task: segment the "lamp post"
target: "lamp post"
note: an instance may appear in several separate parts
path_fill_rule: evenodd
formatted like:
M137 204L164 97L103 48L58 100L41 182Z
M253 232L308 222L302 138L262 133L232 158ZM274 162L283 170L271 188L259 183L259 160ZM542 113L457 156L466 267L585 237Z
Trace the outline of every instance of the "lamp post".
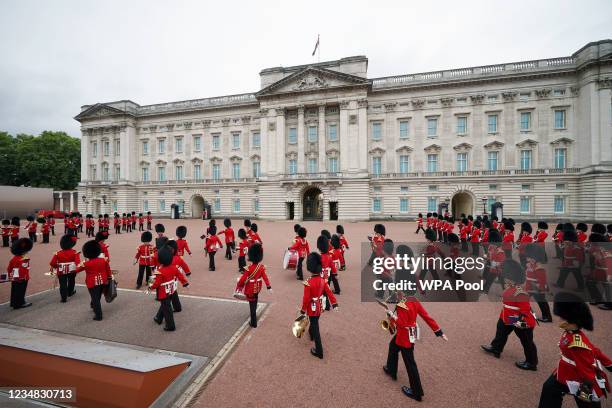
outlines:
M483 211L483 215L487 215L486 205L488 198L485 196L482 197Z

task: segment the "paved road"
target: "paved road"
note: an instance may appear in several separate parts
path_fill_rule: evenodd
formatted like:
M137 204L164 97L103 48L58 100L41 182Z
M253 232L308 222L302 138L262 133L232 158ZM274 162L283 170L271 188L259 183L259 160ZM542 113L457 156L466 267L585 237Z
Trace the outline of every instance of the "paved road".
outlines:
M238 403L251 407L322 406L348 407L397 406L418 405L401 394L400 385L407 384L407 376L400 361L399 381L393 382L381 372L390 338L377 324L385 316L378 305L360 302L359 243L372 233L373 223L348 223L344 225L352 249L347 254L348 271L341 272L342 293L339 298L340 312L325 314L320 323L325 354L323 361L309 355L310 342L292 337L290 330L291 322L296 315L301 298L302 286L292 273L281 269L281 256L293 237L293 222L258 222L264 243L265 261L275 293L263 293L261 299L271 304L257 329L250 330L196 402L195 406L235 407ZM482 407L505 406L526 407L537 406L541 386L556 364L558 356L557 342L561 332L556 323L536 327L535 337L540 359L539 372L524 372L514 367L514 362L524 357L518 339L511 338L501 359L497 360L480 352L479 345L489 342L493 336L501 305L491 302L459 304L429 302L424 305L450 338L447 343L437 338L422 324L422 339L414 349L425 392L423 407ZM237 275L236 259L230 262L217 255L218 271L208 272L200 238L205 225L202 220L163 220L171 236L179 222L188 225L188 240L195 255L185 257L193 272L189 294L230 298ZM123 287L131 287L137 270L131 264L139 239L138 232L110 237L111 268L121 270ZM28 292L32 293L49 287L49 281L42 275L59 239L55 237L49 245L36 244L32 254L33 276ZM612 328L612 314L594 308L596 329L589 337L608 354L612 354L612 340L608 335ZM415 223L386 222L387 236L397 241L422 242L424 235L414 236ZM306 222L312 248L321 228L335 229L335 223ZM0 301L8 300L8 285L0 285ZM5 266L9 258L8 249L0 249L0 262ZM188 335L197 342L199 332ZM248 307L245 303L243 312L248 315ZM573 406L568 399L565 406Z

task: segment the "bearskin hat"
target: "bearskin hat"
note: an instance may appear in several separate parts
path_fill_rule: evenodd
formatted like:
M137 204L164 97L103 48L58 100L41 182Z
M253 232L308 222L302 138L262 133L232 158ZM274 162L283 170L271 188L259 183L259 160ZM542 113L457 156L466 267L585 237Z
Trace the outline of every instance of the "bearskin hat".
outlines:
M45 223L45 218L43 217L38 217L37 220L38 223Z
M543 246L535 243L531 243L526 246L525 251L525 255L527 258L531 258L540 263L544 263L546 261L546 257L545 250Z
M103 216L104 215L100 214L98 216L99 219L103 218Z
M340 238L338 235L334 234L335 235L332 235L330 242L331 244L334 249L339 249L341 246Z
M491 227L491 222L487 219L483 219L483 220L482 224L483 228L488 229Z
M131 214L134 215L135 215L135 211L132 211Z
M72 248L76 245L77 241L77 237L73 235L65 235L61 237L60 242L60 246L62 250L67 250Z
M317 238L317 244L316 242L317 248L322 254L327 253L329 250L329 238L323 235L322 235Z
M163 245L162 247L158 249L157 254L158 261L161 265L166 266L168 266L172 264L173 259L174 255L174 251L171 247L167 245Z
M432 214L433 213L429 212L426 214L426 218L427 216L428 218L432 216Z
M591 230L592 233L603 234L607 233L606 232L606 228L603 224L599 223L596 223L592 225Z
M245 219L243 224L244 224L245 227L250 228L252 223L251 224L251 220L249 219Z
M575 231L575 228L573 224L568 222L569 223L564 223L563 226L562 230L565 232L568 231Z
M141 213L139 213L138 216L141 217L144 215Z
M209 222L209 227L212 226L216 226L216 220L214 219L210 219Z
M467 225L469 222L467 218L463 218L462 217L461 222L463 225Z
M156 233L163 233L165 232L165 228L163 224L159 223L157 224L156 224L154 228Z
M321 255L315 252L311 252L307 257L306 262L306 269L313 274L320 274L322 270L321 259Z
M506 220L503 224L505 229L507 230L514 231L514 224L508 220Z
M602 234L595 233L591 233L589 237L589 242L597 243L608 242L608 241L604 235Z
M500 219L495 215L492 217L492 220L497 221Z
M587 224L583 223L577 223L576 228L576 230L583 231L581 232L586 232L588 229Z
M185 226L178 226L176 229L176 236L180 238L185 238L185 237L187 234L187 227Z
M331 239L331 234L328 230L324 229L321 232L321 236L323 236L327 238L328 240Z
M297 233L299 237L304 238L306 237L307 233L307 232L306 228L302 227L300 227Z
M256 223L252 223L251 226L251 230L256 233L258 231L258 227Z
M178 250L178 245L176 241L168 239L164 245L172 249L174 254L176 254Z
M144 231L141 235L141 242L146 243L148 243L152 241L152 235L150 231Z
M217 231L217 229L215 225L211 225L213 226L209 226L208 230L208 234L212 235L216 235Z
M165 246L168 241L169 241L168 237L164 237L166 236L160 238L156 238L155 240L156 248L159 249L164 246Z
M482 218L484 222L485 221L490 219L489 218L488 214L484 214Z
M502 242L502 237L500 231L494 228L490 228L492 229L489 229L488 241L491 243L498 243Z
M549 228L547 223L543 221L539 221L538 224L538 229L543 230L547 230Z
M4 226L10 225L10 220L6 219L3 219L2 221L2 225L6 225Z
M438 215L437 212L433 212L432 214L432 218L433 217L437 218Z
M563 224L560 223L555 227L555 231L559 231L563 230Z
M294 227L293 228L295 233L297 234L299 230L301 227L301 225L299 224L294 224Z
M475 228L480 228L481 226L481 221L477 219L473 224Z
M25 254L31 250L33 246L33 241L28 238L21 238L17 240L11 245L11 254L19 256L19 255L23 255Z
M608 224L607 227L607 232L610 234L612 234L612 224Z
M105 218L109 218L109 215L105 213L103 217Z
M386 235L386 230L384 225L382 224L376 224L374 227L374 232L379 234L382 235Z
M147 215L151 215L151 212L149 211L147 211Z
M571 230L564 230L563 233L563 241L573 242L577 242L577 235L574 229Z
M263 259L263 249L261 245L262 244L256 243L252 245L251 245L248 250L248 258L250 262L254 263L258 263L262 261Z
M28 215L26 218L26 220L30 222L34 221L34 217L32 215Z
M408 257L413 257L414 255L413 251L412 250L409 246L403 244L398 246L396 250L396 254L401 255L408 255Z
M120 217L119 216L119 215L116 211L113 216L116 218Z
M506 260L503 265L503 278L509 280L517 284L523 284L525 281L525 272L521 265L517 261L513 260Z
M390 255L393 253L394 249L394 242L390 239L385 239L383 243L382 249L385 254Z
M247 235L245 229L241 228L240 228L237 233L238 237L244 240L247 239Z
M521 231L522 231L526 232L530 234L532 233L532 229L531 224L527 222L523 222L522 224L521 222Z
M103 241L107 239L108 239L108 232L106 231L100 231L96 234L95 239L98 243L99 242Z
M453 233L449 233L451 234L448 234L447 239L449 243L459 243L460 241L460 240L457 234Z
M336 233L339 234L343 235L345 233L344 231L344 227L341 225L337 225L336 228Z
M472 215L468 215L467 218L469 221L473 221L474 219Z
M433 229L429 228L427 228L425 232L425 238L430 241L435 241L437 240L437 236L435 231Z
M516 224L515 220L512 218L508 218L508 221L514 225Z
M225 218L223 222L223 223L226 228L229 228L231 225L231 220L229 218Z
M555 295L553 307L553 313L569 323L576 324L579 328L592 331L594 327L593 318L589 306L578 296L574 294L566 292L560 292Z
M89 259L93 259L98 258L102 251L98 241L94 240L90 240L90 241L85 242L82 248L82 253L85 258Z

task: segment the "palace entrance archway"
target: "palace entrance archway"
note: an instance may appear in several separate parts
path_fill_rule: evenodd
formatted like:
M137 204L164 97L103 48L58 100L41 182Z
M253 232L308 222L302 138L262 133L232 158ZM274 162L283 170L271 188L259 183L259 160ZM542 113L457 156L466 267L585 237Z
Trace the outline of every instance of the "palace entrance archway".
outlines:
M455 194L452 198L451 203L451 207L452 215L457 219L462 213L466 215L474 214L474 200L472 195L467 192L463 191Z
M192 218L202 218L202 213L204 209L205 203L204 198L200 195L194 195L191 199L191 214Z
M312 187L305 190L303 196L303 220L323 220L323 196L320 188Z

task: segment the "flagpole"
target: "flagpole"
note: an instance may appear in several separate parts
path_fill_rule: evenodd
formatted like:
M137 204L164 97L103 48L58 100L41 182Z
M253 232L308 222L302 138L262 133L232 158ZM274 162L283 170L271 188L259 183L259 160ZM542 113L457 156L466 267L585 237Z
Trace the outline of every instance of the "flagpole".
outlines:
M320 36L318 33L318 45L319 43L318 50L318 60L319 64L321 62L320 53L321 49L320 42Z

